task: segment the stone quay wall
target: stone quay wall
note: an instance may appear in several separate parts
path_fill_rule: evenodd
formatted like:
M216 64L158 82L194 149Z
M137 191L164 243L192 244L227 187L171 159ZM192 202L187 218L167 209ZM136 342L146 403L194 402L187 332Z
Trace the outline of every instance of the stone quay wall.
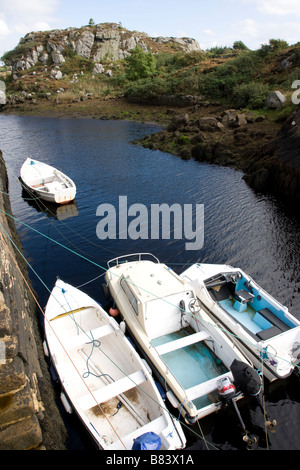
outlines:
M8 180L5 163L0 150L0 282L0 450L61 450L65 449L66 433L65 427L57 407L55 395L48 368L43 352L42 339L39 323L38 309L29 277L26 262L18 250L22 253L22 249L13 220L2 212L11 213L10 203L8 193Z

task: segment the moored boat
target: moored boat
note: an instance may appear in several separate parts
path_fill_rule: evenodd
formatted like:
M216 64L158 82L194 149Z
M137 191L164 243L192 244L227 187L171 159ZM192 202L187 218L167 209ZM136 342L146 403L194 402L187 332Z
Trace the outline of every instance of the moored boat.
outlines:
M199 306L193 289L172 270L152 255L139 253L116 258L109 261L105 279L108 289L140 352L145 358L165 389L167 397L172 405L178 409L188 423L193 423L222 407L221 393L234 392L234 400L241 398L241 394L235 387L233 374L230 368L234 361L238 361L253 370L251 363L227 335L223 333Z
M27 158L21 167L20 174L21 179L27 190L46 201L58 204L65 204L73 200L76 195L76 187L72 179L57 169L45 163L28 158Z
M45 348L48 352L62 387L62 401L67 411L75 411L99 448L105 450L171 450L184 448L186 440L179 421L173 418L167 410L149 370L124 334L115 320L107 314L103 308L86 294L61 280L57 280L47 303L45 311Z
M205 312L234 338L242 348L245 353L251 360L256 368L260 369L265 377L270 381L287 378L300 363L300 321L291 314L289 310L263 289L248 275L241 270L227 265L207 264L196 263L181 273L181 278L193 288Z

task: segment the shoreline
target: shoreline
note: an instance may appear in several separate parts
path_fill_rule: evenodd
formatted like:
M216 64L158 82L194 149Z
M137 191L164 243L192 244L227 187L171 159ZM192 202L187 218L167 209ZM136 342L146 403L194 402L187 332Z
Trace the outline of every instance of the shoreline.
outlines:
M283 122L274 122L254 111L246 114L243 110L231 109L219 103L206 105L174 106L128 102L125 98L103 99L93 98L78 102L60 102L59 97L54 101L28 101L12 105L6 105L2 110L3 115L14 115L74 119L123 120L154 124L162 127L163 130L134 143L152 149L169 153L184 159L192 158L198 161L231 167L244 173L244 180L254 191L271 195L289 205L297 206L300 201L300 151L296 150L300 147L300 110L296 109L290 118ZM293 159L287 158L285 147L290 148ZM296 121L297 125L291 125Z

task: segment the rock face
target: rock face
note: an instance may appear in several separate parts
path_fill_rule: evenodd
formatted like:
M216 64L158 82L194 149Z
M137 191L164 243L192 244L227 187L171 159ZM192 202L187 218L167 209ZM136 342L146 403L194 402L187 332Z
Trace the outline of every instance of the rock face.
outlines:
M20 40L16 50L20 49L20 54L11 61L12 68L14 73L20 71L29 69L39 62L45 64L61 66L66 61L70 51L83 58L99 64L103 60L115 61L126 58L129 55L131 50L139 46L145 51L154 53L160 51L164 51L168 46L175 50L189 52L200 49L198 42L191 38L174 38L170 37L166 38L161 37L155 38L149 37L146 33L142 33L135 31L131 32L127 30L119 25L112 23L105 23L96 25L83 27L79 29L73 28L69 28L65 30L57 30L49 32L42 32L30 33Z
M298 212L300 201L300 110L296 110L285 123L275 139L264 146L259 152L255 152L249 160L246 170L245 179L250 186L259 191L266 192L270 192L275 195L288 201L290 205L296 207Z

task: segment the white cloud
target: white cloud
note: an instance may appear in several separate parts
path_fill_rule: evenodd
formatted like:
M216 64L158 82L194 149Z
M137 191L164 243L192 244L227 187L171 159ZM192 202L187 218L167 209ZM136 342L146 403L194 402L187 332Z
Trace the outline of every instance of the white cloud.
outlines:
M1 40L0 45L0 57L7 51L16 47L21 37L32 31L38 31L52 29L51 25L55 26L58 19L54 16L61 0L0 0L0 36Z
M209 29L204 29L203 32L204 33L207 35L211 36L215 34L213 30Z
M25 2L22 0L0 0L0 10L6 15L12 18L21 18L25 22L29 21L32 22L36 21L38 19L47 18L51 17L56 10L59 4L59 0L28 0Z
M240 2L247 4L251 4L251 6L256 8L259 12L267 15L271 15L282 16L289 15L295 17L300 17L300 9L299 0L238 0L240 4Z
M251 38L255 38L258 36L259 32L259 26L258 24L255 20L251 19L246 19L244 20L239 22L234 25L232 29L236 31L238 35L241 35L245 37Z
M9 34L10 31L5 21L5 18L3 14L0 14L0 37L5 36L8 34Z
M256 0L257 6L258 6L258 10L262 12L262 13L278 15L295 15L300 16L299 0Z

